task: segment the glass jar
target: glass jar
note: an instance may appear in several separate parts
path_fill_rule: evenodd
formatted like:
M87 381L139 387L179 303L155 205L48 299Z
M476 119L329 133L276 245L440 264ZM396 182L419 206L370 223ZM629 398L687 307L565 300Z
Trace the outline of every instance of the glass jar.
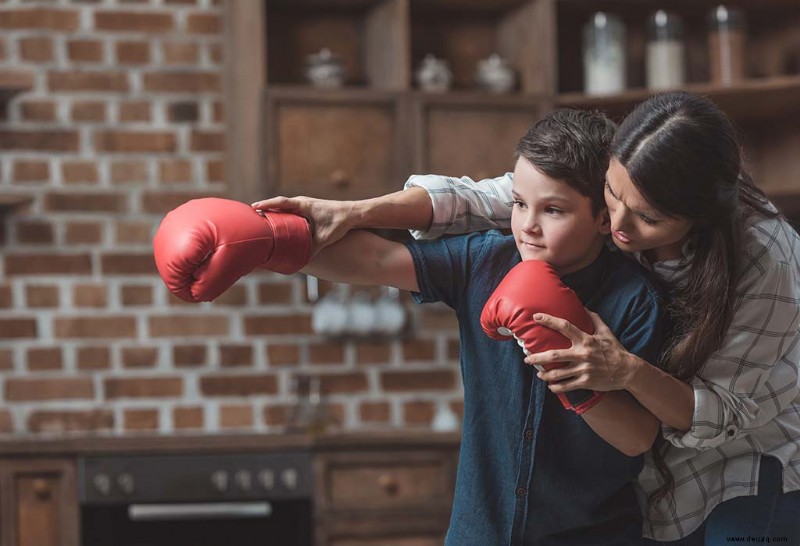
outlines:
M583 28L583 46L584 92L588 94L609 94L621 92L626 88L626 31L625 26L621 19L613 15L603 12L596 12Z
M648 24L648 38L646 50L646 83L648 88L657 90L674 88L679 87L685 83L685 53L683 24L678 17L663 10L658 10L651 17Z
M720 5L713 9L708 17L709 33L708 37L709 57L709 82L724 85L730 85L745 78L744 62L745 58L745 38L746 32L744 15L740 10Z

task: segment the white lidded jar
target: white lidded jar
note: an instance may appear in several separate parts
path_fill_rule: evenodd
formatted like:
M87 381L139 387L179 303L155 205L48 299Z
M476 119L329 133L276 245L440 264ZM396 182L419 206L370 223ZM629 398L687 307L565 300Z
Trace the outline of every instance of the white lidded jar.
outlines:
M626 31L625 26L621 19L611 14L604 12L596 12L583 28L583 50L584 92L591 95L612 94L624 91L627 85L626 40Z
M646 84L649 89L659 90L676 88L682 86L685 82L685 52L683 24L677 16L662 10L658 10L651 17L648 24L648 40L646 50Z

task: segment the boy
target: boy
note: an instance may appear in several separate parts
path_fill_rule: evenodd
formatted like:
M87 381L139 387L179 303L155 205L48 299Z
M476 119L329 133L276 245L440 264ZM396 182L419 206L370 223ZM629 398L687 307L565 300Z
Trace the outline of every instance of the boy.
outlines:
M303 271L325 279L358 284L387 284L412 291L417 302L443 301L457 312L461 341L461 365L464 388L464 418L455 499L446 544L454 546L516 544L554 545L637 544L642 542L641 510L635 496L634 481L643 464L641 454L651 447L659 426L655 418L623 391L609 392L595 407L580 416L566 410L525 362L521 351L515 342L495 342L483 333L479 321L483 305L509 270L523 259L547 260L588 309L595 310L629 351L656 362L667 330L657 289L639 266L605 247L609 226L602 194L613 125L601 115L572 110L557 110L533 126L518 144L514 179L512 236L491 232L428 242L391 243L366 232L351 232L342 240L320 251Z

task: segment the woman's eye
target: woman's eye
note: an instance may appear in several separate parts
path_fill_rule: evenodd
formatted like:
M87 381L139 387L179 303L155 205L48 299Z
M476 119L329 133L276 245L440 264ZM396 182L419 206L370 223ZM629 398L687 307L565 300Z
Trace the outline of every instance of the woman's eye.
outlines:
M639 216L640 218L645 224L649 225L653 225L657 223L657 221L651 219L646 216L640 214Z

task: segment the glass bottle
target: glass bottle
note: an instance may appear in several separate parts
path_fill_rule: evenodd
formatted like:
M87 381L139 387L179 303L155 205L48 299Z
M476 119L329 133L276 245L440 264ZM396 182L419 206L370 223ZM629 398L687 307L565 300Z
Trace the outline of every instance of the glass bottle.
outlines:
M584 92L588 94L609 94L621 92L626 88L626 31L625 26L621 19L613 15L603 12L596 12L583 28L583 46Z
M709 54L709 82L724 85L730 85L745 78L744 61L745 49L745 19L743 14L740 10L720 5L711 11L708 18L709 30L708 40Z
M682 86L685 82L685 53L683 24L677 16L662 10L658 10L651 17L648 24L648 40L646 50L646 83L648 88L657 90L674 88Z

